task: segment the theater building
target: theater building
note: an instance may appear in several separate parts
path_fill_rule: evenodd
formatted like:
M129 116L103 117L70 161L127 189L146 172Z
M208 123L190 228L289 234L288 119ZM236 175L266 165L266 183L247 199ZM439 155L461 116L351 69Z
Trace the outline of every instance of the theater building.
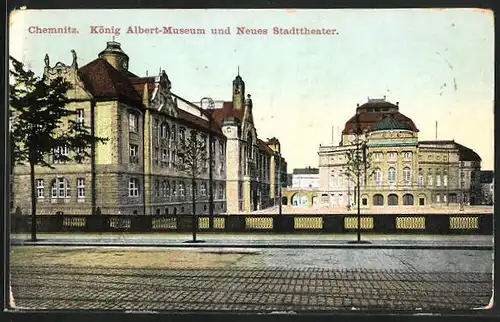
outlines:
M366 142L366 153L369 166L365 176L362 172L360 183L360 206L364 208L392 206L414 206L419 207L453 205L478 205L481 192L479 178L481 159L477 153L453 140L443 141L418 141L418 129L412 120L399 111L399 103L393 104L384 99L370 99L364 104L356 107L356 114L346 122L339 146L319 146L320 202L324 206L345 208L356 204L357 198L356 179L348 176L347 165L348 151L357 148L356 142Z

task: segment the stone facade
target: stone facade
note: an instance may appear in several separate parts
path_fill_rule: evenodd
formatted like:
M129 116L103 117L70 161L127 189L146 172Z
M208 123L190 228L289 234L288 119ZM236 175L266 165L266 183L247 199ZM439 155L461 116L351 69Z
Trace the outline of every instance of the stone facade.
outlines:
M365 208L389 206L441 206L453 204L469 205L478 203L479 185L478 177L481 160L474 151L453 141L418 141L418 130L410 119L399 113L399 104L395 105L382 100L372 100L357 109L357 115L347 122L340 146L320 146L319 150L320 194L320 204L334 207L349 208L357 203L357 177L348 176L348 152L366 146L366 158L368 166L365 174L362 166L360 181L360 207Z
M273 161L280 156L280 152L272 149L274 142L268 143L258 139L252 116L252 101L249 94L245 101L244 83L239 74L233 83L233 100L207 110L200 104L189 102L171 91L172 84L164 70L156 76L140 77L129 71L129 59L119 44L113 41L99 54L99 58L79 68L74 50L72 65L66 65L59 62L51 68L48 55L44 72L46 77L62 76L74 85L68 92L68 108L79 110L75 120L88 126L96 136L107 138L107 142L89 148L93 157L79 164L75 162L60 163L52 156L46 156L54 169L36 167L37 214L53 214L59 211L69 214L93 214L99 209L102 214L189 214L193 213L191 177L178 169L178 152L182 142L189 136L194 135L207 142L207 155L211 153L211 168L208 161L195 180L196 214L210 214L209 197L212 190L214 214L246 212L274 205L272 189L276 183ZM31 211L29 166L16 166L13 170L12 183L12 209L20 208L25 215ZM59 153L74 153L68 150ZM210 167L213 171L210 181Z

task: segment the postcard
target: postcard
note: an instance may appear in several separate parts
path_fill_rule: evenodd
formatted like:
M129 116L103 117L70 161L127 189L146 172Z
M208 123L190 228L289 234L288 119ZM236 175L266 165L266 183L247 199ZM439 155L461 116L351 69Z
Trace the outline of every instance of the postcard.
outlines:
M13 10L9 18L10 257L9 262L10 310L85 310L291 313L355 311L383 311L435 312L492 308L493 284L494 124L494 23L492 11L476 9L386 9L159 10Z

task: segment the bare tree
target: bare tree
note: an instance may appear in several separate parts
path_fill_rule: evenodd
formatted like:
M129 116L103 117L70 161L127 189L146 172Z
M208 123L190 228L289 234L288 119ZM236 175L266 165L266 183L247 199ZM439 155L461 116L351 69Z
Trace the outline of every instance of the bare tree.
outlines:
M368 150L368 140L367 136L362 137L360 134L356 134L355 141L350 143L351 147L350 149L346 151L346 157L347 161L344 167L344 173L346 174L348 181L353 183L357 192L357 198L356 202L357 206L357 241L361 242L360 225L360 189L362 182L366 186L368 179L374 174L374 170L371 167L371 154Z
M180 142L180 147L178 153L178 160L176 165L177 169L189 175L191 180L192 210L193 208L192 216L193 242L196 242L196 235L198 223L197 224L196 209L196 178L200 176L207 168L207 164L208 156L206 138L198 137L195 131L193 129L190 136L183 141Z

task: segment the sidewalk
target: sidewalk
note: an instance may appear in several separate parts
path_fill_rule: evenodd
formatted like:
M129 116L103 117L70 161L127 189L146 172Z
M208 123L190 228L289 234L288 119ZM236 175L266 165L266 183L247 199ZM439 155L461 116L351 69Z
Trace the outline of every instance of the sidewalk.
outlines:
M109 246L175 247L206 247L269 248L369 248L440 249L466 249L493 250L493 236L475 235L377 235L366 233L361 234L361 240L371 242L367 244L350 244L357 239L356 234L309 234L293 235L277 234L273 235L263 234L221 234L197 233L197 240L201 243L189 243L192 239L192 233L161 233L141 234L119 233L85 234L78 233L37 234L38 241L34 243L30 241L30 234L11 234L11 245L36 245Z

